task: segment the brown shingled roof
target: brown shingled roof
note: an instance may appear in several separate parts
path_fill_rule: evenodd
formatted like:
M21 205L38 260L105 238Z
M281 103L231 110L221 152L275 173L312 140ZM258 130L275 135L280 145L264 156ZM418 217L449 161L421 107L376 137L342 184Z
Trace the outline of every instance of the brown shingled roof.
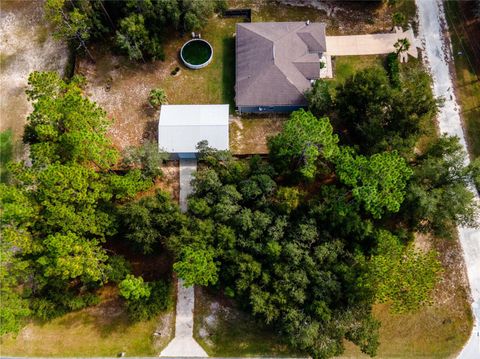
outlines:
M321 23L289 22L274 22L270 23L238 23L236 31L236 106L245 106L307 105L303 93L310 88L310 80L319 78L320 72L320 58L326 50L325 24Z

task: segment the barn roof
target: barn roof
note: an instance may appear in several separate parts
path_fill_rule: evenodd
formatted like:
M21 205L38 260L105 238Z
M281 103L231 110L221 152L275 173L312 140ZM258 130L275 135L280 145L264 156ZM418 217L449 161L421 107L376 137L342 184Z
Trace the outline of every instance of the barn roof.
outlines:
M229 105L224 105L162 105L160 115L158 130L158 138L159 148L169 153L197 153L196 146L199 141L208 140L209 146L221 150L229 150L229 134L228 130L229 112Z

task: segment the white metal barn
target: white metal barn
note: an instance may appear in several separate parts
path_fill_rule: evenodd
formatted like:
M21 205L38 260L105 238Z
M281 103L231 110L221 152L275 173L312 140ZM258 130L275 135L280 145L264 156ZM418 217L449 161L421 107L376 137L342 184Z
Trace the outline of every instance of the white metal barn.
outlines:
M229 105L225 104L219 105L162 105L160 113L158 132L158 139L159 149L170 153L172 158L195 158L197 152L196 147L199 142L204 140L208 141L209 146L221 150L229 150Z

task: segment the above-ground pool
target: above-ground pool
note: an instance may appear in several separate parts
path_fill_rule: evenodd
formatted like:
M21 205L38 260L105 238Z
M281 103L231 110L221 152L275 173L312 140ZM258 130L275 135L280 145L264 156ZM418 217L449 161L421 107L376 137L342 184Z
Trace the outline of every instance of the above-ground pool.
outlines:
M206 41L202 39L193 39L186 42L182 47L180 51L180 55L183 62L186 66L192 69L198 69L202 68L206 66L211 62L213 55L213 49L211 45Z

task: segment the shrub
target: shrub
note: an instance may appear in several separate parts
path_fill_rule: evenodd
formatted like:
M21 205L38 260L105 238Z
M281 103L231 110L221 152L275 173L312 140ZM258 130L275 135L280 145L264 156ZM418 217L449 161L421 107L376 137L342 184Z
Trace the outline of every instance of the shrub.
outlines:
M148 283L144 283L142 277L136 278L130 275L125 280L120 283L120 293L126 300L127 309L129 317L132 321L143 321L149 319L168 308L170 303L170 284L163 281L157 281Z
M178 66L173 70L171 71L171 75L174 76L180 71L180 69Z
M389 53L386 59L386 68L389 79L393 87L400 87L400 73L398 55L395 53Z
M160 88L155 88L150 91L149 97L149 101L150 105L157 108L161 106L160 105L168 103L167 102L167 98L166 94L164 90Z
M122 256L118 255L114 255L109 258L107 262L107 277L109 282L118 283L125 279L127 275L131 273L131 267L129 262Z

